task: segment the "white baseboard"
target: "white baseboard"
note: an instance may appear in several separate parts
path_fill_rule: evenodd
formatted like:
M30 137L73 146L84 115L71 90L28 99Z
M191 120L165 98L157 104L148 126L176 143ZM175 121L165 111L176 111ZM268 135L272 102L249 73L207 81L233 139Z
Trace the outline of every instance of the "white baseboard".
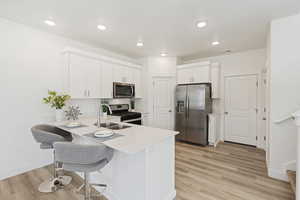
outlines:
M296 160L292 160L292 161L285 163L283 168L287 170L297 171L296 170L297 167Z
M276 179L282 180L287 182L288 180L288 178L286 172L284 170L280 170L276 169L268 168L268 176L269 176Z
M166 195L168 196L163 199L164 200L175 200L176 196L176 190L175 189L168 195Z

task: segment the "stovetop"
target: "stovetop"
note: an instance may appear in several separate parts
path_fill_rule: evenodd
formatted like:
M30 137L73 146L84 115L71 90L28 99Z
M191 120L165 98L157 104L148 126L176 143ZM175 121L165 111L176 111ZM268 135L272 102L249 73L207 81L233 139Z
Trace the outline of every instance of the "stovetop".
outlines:
M123 111L121 112L112 112L112 115L115 116L119 116L121 117L121 121L134 119L141 118L142 114L141 116L141 113L137 112Z

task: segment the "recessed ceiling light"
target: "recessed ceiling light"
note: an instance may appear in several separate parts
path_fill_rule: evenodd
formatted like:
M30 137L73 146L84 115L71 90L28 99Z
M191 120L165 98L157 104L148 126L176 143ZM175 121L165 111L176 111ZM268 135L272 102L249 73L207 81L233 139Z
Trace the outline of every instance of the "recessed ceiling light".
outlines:
M102 25L98 25L97 28L102 31L105 31L107 29L106 26Z
M144 45L142 41L138 41L140 42L137 42L136 46L137 44L137 47L141 47L144 46Z
M207 26L207 22L205 21L201 21L197 22L197 27L199 28L203 28Z
M167 53L163 52L162 51L161 56L165 57L166 55L167 57Z
M50 26L55 26L56 24L54 21L50 20L45 20L44 23Z
M220 42L219 41L215 41L211 43L213 44L211 45L216 46L220 44Z

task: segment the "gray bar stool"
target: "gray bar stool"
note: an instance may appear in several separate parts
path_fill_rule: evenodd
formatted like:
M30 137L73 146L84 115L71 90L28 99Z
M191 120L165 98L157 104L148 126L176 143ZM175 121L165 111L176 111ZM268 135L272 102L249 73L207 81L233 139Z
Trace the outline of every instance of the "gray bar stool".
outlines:
M34 138L39 144L40 142L40 149L54 149L53 146L54 142L67 141L72 141L72 135L68 132L53 126L42 124L41 125L37 125L31 128L31 131ZM59 163L56 162L55 156L55 152L53 150L53 177L41 183L38 189L40 192L44 192L46 193L55 191L63 186L67 185L71 182L72 178L73 177L67 176L58 176L57 170L58 171L59 170L58 165Z
M108 186L104 184L93 184L89 183L89 176L91 172L97 171L105 167L111 160L113 156L113 149L100 144L94 145L78 144L63 142L55 142L54 145L55 152L57 161L63 163L63 169L70 171L80 172L84 172L84 183L85 189L84 200L91 200L90 184L91 185L102 187Z

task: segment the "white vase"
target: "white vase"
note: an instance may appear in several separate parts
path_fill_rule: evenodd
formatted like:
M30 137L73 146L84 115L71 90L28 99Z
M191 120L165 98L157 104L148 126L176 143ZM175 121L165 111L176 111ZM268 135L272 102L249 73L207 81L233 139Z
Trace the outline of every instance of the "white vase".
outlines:
M107 112L103 112L103 116L105 120L107 117Z
M64 111L61 109L56 109L56 121L59 122L63 121L64 119Z

